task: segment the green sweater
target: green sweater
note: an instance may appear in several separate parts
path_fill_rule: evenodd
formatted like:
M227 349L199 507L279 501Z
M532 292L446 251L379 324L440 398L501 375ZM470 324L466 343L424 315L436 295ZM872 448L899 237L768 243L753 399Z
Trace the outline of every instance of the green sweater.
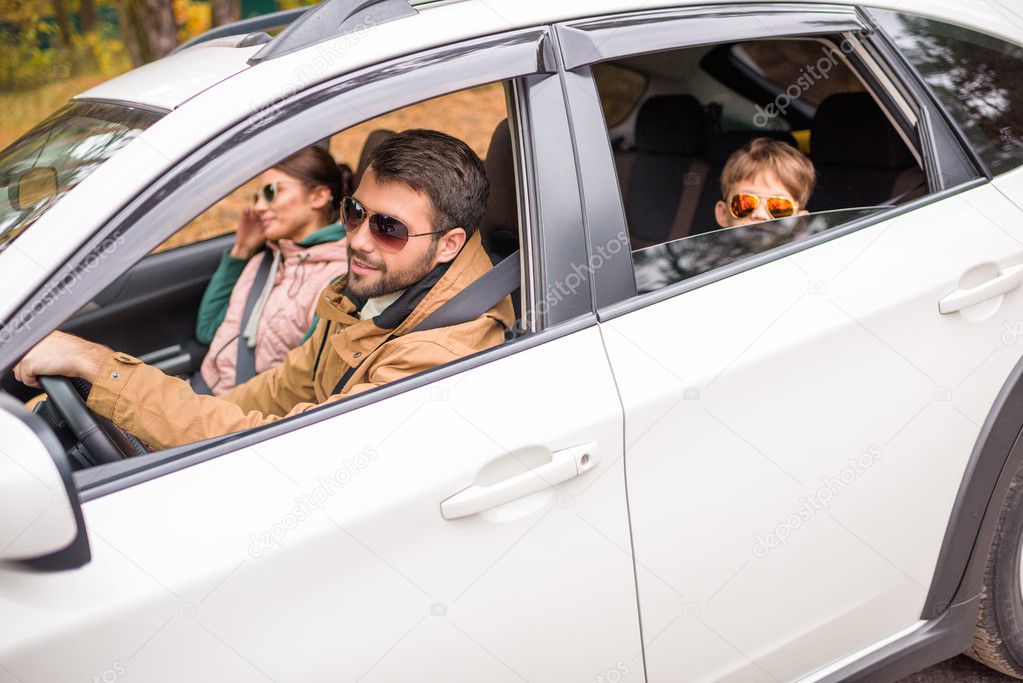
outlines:
M197 319L196 337L199 342L206 345L210 344L226 315L233 290L249 259L237 259L230 255L230 248L223 252L221 260L206 289L201 301ZM336 223L325 226L297 244L302 247L308 247L327 242L340 240L345 237L346 231L342 224ZM309 337L316 325L318 319L314 318L313 322L302 341Z

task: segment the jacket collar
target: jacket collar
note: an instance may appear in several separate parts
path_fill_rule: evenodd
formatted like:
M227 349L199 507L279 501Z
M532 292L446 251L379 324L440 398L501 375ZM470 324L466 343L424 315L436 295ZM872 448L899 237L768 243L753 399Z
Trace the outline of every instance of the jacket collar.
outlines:
M318 303L316 313L323 319L340 325L343 329L330 337L332 346L346 364L354 368L376 348L393 336L400 336L413 328L434 311L473 281L483 275L493 264L483 248L478 230L466 243L453 261L438 266L418 282L408 288L394 303L373 319L359 320L356 313L364 303L347 290L347 274L324 291ZM507 327L513 321L502 321Z

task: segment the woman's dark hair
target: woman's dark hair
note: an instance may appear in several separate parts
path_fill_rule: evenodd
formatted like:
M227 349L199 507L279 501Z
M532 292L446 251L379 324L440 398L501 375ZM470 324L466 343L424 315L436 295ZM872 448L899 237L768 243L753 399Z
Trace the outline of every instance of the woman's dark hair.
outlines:
M375 178L384 183L398 181L428 196L433 206L432 229L445 230L461 226L470 238L483 221L489 190L489 184L483 163L475 152L463 141L438 131L419 129L411 129L392 135L373 149L370 155L368 167L372 168Z
M338 220L340 203L346 192L344 173L327 150L317 146L310 146L288 157L273 167L312 186L324 185L332 192L331 202L325 209L330 223Z

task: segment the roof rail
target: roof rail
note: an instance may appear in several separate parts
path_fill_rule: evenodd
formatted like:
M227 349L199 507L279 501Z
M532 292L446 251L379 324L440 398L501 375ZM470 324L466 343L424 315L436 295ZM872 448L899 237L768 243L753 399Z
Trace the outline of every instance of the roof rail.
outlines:
M282 56L324 41L402 17L416 15L418 11L406 0L325 0L311 8L248 60L249 65Z
M314 8L307 6L294 9L280 11L246 19L216 27L193 38L177 47L173 52L177 52L198 44L221 38L239 35L243 35L289 25Z

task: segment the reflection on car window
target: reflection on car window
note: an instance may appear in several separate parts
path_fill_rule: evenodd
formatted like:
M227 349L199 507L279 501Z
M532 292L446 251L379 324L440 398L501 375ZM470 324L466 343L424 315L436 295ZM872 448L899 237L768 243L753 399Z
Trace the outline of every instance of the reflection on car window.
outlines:
M853 208L792 217L704 233L652 246L632 252L638 293L651 292L709 271L765 252L778 247L799 242L838 226L883 210L884 207Z
M6 247L50 206L84 179L117 151L160 118L161 114L134 107L92 102L74 102L59 111L0 153L0 252Z
M864 91L862 83L850 69L838 65L837 59L838 51L826 44L812 40L764 40L738 43L731 47L731 51L734 59L771 84L776 92L785 92L790 84L796 84L799 91L798 98L815 108L828 96L837 93ZM830 67L825 77L812 78L807 69L825 62Z
M874 15L960 125L978 153L995 175L1023 165L1023 106L1018 99L1023 85L1023 48L983 34L941 22L899 12L872 10Z

